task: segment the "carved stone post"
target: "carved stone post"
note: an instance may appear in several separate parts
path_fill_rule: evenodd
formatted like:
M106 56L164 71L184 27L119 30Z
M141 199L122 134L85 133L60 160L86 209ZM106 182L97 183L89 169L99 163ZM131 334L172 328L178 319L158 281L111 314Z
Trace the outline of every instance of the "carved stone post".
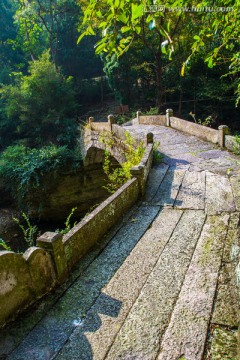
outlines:
M110 114L109 116L108 114L108 123L110 127L110 131L112 131L112 126L115 122L115 120L114 115Z
M227 125L220 125L218 128L218 142L221 147L224 147L225 145L225 134L226 136L229 132L229 129Z
M88 122L90 126L90 130L91 129L91 125L94 121L94 117L89 117L89 121Z
M52 257L55 268L58 283L62 283L67 279L68 275L68 271L67 262L64 250L64 248L62 240L62 234L51 232L45 232L44 234L40 236L37 240L37 246L42 248L46 250L51 256Z
M151 133L147 133L147 144L152 144L153 142L153 133L149 132Z
M137 113L137 123L140 124L140 119L141 111L137 111L136 115Z
M137 178L140 191L140 193L141 197L144 193L144 166L140 164L141 165L133 166L130 170L130 172L132 176Z
M166 126L170 127L171 126L171 122L170 119L173 115L173 110L171 109L167 109L166 112Z

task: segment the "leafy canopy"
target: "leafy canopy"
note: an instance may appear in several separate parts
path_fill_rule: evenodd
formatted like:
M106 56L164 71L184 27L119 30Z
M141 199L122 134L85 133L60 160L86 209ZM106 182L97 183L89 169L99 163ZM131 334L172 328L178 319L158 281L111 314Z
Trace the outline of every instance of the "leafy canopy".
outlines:
M26 138L30 140L29 146L39 146L47 144L51 142L61 145L66 144L73 147L76 134L76 124L74 119L76 108L75 94L73 88L72 79L64 77L59 69L50 60L49 52L47 51L41 56L39 60L31 62L29 66L29 75L24 76L20 73L15 74L15 84L2 86L1 93L1 97L4 104L4 109L6 117L11 121L15 119L18 125L15 130L21 138Z

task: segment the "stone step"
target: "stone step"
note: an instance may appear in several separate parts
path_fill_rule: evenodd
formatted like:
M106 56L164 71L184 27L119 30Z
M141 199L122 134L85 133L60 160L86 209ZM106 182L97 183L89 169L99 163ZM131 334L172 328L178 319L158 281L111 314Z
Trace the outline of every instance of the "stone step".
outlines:
M188 270L168 327L164 335L159 353L158 360L175 360L179 359L196 360L201 360L204 352L204 348L207 336L209 322L211 315L221 261L228 223L229 215L225 214L220 216L209 216L204 226L190 265Z
M168 241L182 214L182 211L163 209L159 214L149 230L143 236L126 260L107 285L103 289L101 294L87 315L86 318L81 326L76 327L68 342L57 357L56 360L69 359L89 359L93 358L96 360L104 359L132 306L136 300L142 288Z
M187 171L185 174L180 190L175 202L175 207L183 209L204 209L205 205L205 171Z
M226 176L217 175L210 172L206 170L206 210L207 214L212 215L217 214L224 211L227 212L233 212L236 208L231 187L229 180Z
M143 235L158 213L160 208L156 206L142 206L135 212L127 223L121 227L112 240L97 258L90 265L55 305L48 313L35 327L24 340L8 357L9 360L20 360L24 359L39 360L49 360L55 357L62 348L76 327L80 326L87 313L98 297L104 285L108 283L117 270Z
M152 200L152 203L163 206L173 206L177 196L186 171L187 171L188 167L189 166L178 166L180 167L169 168L158 190Z
M147 185L146 192L144 196L143 201L150 202L156 193L166 173L169 167L169 166L163 163L156 167L153 167L150 171L149 177Z
M179 293L187 270L190 262L205 219L205 215L203 211L190 211L186 210L178 223L176 228L142 290L137 300L133 306L114 342L106 358L110 360L123 359L151 359L155 359L159 350L159 342L168 324L175 303Z

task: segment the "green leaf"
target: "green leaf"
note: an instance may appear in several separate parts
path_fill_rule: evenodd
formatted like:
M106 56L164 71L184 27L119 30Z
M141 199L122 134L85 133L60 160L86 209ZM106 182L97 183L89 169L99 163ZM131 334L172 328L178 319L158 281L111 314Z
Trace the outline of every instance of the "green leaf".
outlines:
M136 26L135 29L136 33L139 34L141 33L141 27L140 26Z
M143 4L138 5L136 4L132 4L132 21L142 16L143 14Z
M125 24L129 23L128 22L128 19L126 15L123 13L118 15L117 16L117 20L118 20L124 23Z
M121 28L121 32L124 33L131 30L132 29L128 26L124 26Z

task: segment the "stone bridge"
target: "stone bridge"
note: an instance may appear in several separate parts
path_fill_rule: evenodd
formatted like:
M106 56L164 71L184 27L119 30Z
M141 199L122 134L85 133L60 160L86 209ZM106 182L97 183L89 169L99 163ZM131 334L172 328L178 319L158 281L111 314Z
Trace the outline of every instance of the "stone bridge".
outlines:
M215 131L172 117L169 112L166 117L139 117L121 128L144 140L148 133L152 133L160 151L163 155L162 161L151 168L144 196L128 211L124 211L119 222L114 226L82 257L66 282L36 307L0 332L0 358L14 360L26 359L61 360L75 359L96 360L104 359L147 360L202 360L239 359L238 339L240 266L239 261L240 248L239 229L240 194L240 167L239 158L218 145L232 147L235 141L225 134L225 126ZM142 172L140 165L134 172ZM91 124L93 131L95 124Z

